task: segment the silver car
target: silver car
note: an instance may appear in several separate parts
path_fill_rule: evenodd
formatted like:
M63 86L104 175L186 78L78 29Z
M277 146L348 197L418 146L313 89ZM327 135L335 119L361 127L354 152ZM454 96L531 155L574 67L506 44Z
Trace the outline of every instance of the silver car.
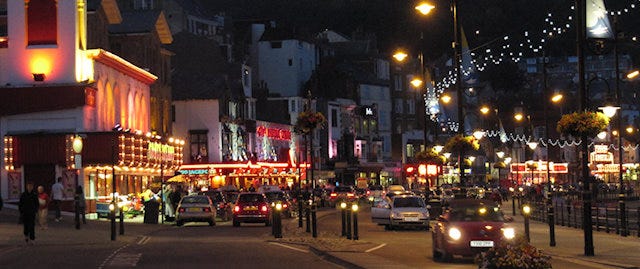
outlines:
M383 199L375 201L371 209L372 221L381 225L385 225L385 229L393 229L397 227L415 227L429 229L429 219L430 217L428 209L424 201L421 197L414 195L396 195L391 198Z
M216 207L208 196L204 195L190 195L182 198L177 208L176 225L181 226L186 222L208 222L210 226L216 226Z

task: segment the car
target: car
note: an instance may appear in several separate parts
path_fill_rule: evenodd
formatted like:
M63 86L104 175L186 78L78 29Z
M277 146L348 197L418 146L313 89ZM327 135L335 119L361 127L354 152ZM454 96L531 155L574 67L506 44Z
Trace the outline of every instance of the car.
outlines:
M343 185L340 186L336 186L330 194L330 204L333 208L334 207L338 204L343 201L350 202L357 201L356 192L353 186Z
M515 237L515 229L509 225L509 220L505 219L504 215L499 206L490 200L472 199L456 199L449 202L449 206L442 215L438 217L432 232L433 259L436 261L450 261L454 255L458 255L466 257L470 257L487 250L504 240L513 240Z
M282 215L285 217L290 218L292 214L291 213L291 201L290 196L286 193L282 191L268 191L263 193L266 197L271 206L274 206L275 203L281 203L282 207Z
M430 216L433 220L439 216L443 213L443 207L442 200L436 199L429 199L426 203L427 209L429 210Z
M380 185L372 185L368 187L369 193L369 200L373 200L372 197L380 197L384 196L384 188Z
M233 212L233 227L239 227L241 223L264 223L266 227L271 225L271 208L267 198L263 193L253 192L243 192L238 194L235 206Z
M387 193L395 192L399 193L400 192L404 192L407 190L401 185L391 185L387 187Z
M399 194L387 199L381 199L376 203L374 200L374 205L371 209L372 222L382 225L385 225L385 229L389 230L398 227L415 227L429 229L429 221L430 215L423 199L419 196L415 195Z
M218 217L220 217L222 221L230 221L232 214L232 210L231 203L228 202L226 196L222 191L216 190L209 190L205 191L201 191L197 194L201 195L205 195L209 197L213 202L216 208L216 212Z
M186 222L207 222L211 226L216 226L216 214L215 205L208 196L204 195L191 195L183 197L182 198L179 203L177 208L176 221L176 226L182 226Z

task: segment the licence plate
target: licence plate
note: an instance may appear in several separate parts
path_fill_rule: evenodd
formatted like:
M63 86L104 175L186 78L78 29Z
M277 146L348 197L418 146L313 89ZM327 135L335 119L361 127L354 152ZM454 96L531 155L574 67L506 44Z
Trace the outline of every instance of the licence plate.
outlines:
M249 211L253 211L257 210L257 206L246 206L245 205L244 210Z
M188 208L188 211L191 212L199 212L203 210L200 208Z
M492 241L470 241L470 246L473 247L492 247L494 246L494 242Z
M406 217L405 216L404 221L411 222L418 222L419 220L419 218L417 217Z

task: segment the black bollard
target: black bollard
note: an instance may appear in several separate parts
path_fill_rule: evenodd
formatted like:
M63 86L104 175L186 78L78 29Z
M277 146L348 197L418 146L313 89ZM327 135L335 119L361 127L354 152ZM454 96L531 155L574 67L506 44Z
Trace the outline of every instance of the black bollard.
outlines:
M124 215L123 208L121 207L119 207L119 222L120 220L119 233L120 235L124 235Z
M359 239L358 232L358 217L357 219L358 211L358 206L356 202L352 207L353 217L353 240L357 240Z
M515 194L513 191L512 196L512 215L515 216L516 214L515 198Z
M531 207L528 205L524 205L522 209L522 211L524 218L525 237L528 244L530 242L529 219L531 212Z
M277 238L282 238L282 231L281 214L282 206L279 202L275 207L275 218L274 225L273 225L275 228L274 237Z
M76 229L80 229L80 221L79 204L79 195L77 194L76 193L74 197L75 213L75 227Z
M302 228L303 226L303 206L302 195L300 194L298 194L298 228Z
M115 210L116 208L114 203L112 202L109 207L110 211L111 229L111 240L114 241L116 240L116 229Z
M346 236L346 202L345 204L344 202L340 204L341 212L341 236Z
M306 228L306 232L309 233L311 232L311 225L310 220L311 222L310 211L310 206L306 206L305 209Z
M312 237L315 238L317 237L317 223L316 210L317 212L316 204L312 204L314 205L311 205L311 210L312 228Z
M274 205L272 203L271 208L271 223L272 221L271 229L272 234L275 238L276 232L276 210Z
M347 225L346 238L348 239L352 239L351 230L351 215L352 213L350 208L347 208L346 219L346 227Z

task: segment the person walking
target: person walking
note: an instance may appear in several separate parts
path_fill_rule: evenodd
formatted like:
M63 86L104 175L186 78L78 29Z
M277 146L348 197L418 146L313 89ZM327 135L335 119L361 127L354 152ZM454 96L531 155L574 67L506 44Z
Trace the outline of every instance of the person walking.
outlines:
M77 200L76 198L79 213L82 219L82 223L86 225L86 201L82 186L78 185L76 188L75 195L77 196Z
M20 216L22 220L24 229L23 233L25 237L25 242L28 244L32 244L35 239L35 220L39 205L38 197L33 188L33 183L27 182L25 191L21 194L19 202L19 208Z
M61 213L60 208L61 202L65 195L64 192L64 188L61 182L62 177L57 177L56 182L52 185L51 194L52 202L55 212L55 221L58 222L61 220Z
M39 186L37 187L38 205L39 205L38 209L37 218L40 229L47 229L48 206L49 204L49 195L44 191L44 187L43 186Z

